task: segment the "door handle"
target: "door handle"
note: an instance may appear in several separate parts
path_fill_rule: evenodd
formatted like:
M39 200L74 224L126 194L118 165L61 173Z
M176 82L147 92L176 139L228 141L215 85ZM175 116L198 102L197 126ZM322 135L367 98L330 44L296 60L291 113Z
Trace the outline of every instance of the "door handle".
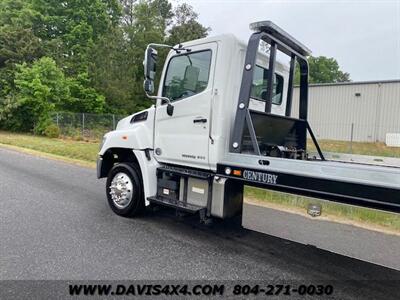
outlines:
M207 121L207 119L205 118L197 118L193 120L193 123L206 123Z

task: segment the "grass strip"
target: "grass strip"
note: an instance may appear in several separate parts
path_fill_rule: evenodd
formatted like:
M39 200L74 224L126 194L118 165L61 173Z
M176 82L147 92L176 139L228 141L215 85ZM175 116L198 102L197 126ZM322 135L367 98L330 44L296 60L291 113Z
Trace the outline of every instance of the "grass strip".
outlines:
M321 203L323 207L323 214L347 219L351 221L372 224L393 230L400 231L400 217L395 214L370 209L338 204L331 202L305 197L297 196L249 187L245 187L245 197L275 204L301 209L305 211L309 203ZM0 131L0 144L32 150L30 152L25 150L27 153L36 154L47 153L49 158L58 159L67 158L66 161L94 168L99 146L98 142L77 141L65 139L53 139L26 134L19 134ZM357 150L364 153L358 154L379 155L391 153L394 149L386 150L379 144L363 145L369 143L360 143L359 147L353 146L353 154ZM344 142L323 142L322 143L324 150L333 152L344 149Z

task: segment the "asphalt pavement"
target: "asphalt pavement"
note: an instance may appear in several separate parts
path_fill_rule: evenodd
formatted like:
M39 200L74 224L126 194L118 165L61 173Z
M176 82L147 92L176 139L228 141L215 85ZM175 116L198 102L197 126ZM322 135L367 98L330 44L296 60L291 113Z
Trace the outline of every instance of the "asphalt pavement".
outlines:
M346 299L362 298L379 299L400 298L400 272L270 236L264 235L241 228L239 218L213 224L209 226L199 224L197 217L177 218L172 210L149 211L139 218L128 219L117 216L108 207L105 197L105 180L98 180L94 169L81 167L58 161L41 158L0 147L0 280L148 280L253 280L278 283L309 284L322 281L338 287L335 291L337 298Z

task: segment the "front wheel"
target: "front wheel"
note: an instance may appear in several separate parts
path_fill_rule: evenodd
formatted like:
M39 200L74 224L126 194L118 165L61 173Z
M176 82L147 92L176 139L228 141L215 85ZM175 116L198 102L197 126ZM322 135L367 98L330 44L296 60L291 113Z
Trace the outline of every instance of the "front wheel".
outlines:
M144 198L142 184L140 174L139 167L133 164L120 163L114 166L109 172L106 184L106 189L108 204L115 213L121 216L128 217L132 217L144 210Z

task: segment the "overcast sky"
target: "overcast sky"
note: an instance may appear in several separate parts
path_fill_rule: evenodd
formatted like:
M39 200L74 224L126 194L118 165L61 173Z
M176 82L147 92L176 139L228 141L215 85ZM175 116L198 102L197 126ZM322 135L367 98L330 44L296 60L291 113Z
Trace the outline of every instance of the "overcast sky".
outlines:
M178 3L186 2L193 6L199 17L201 23L212 28L210 35L214 35L228 32L236 34L240 39L247 41L251 33L248 26L252 22L262 20L270 20L274 22L311 49L314 56L322 55L336 58L343 71L349 72L353 81L393 79L400 79L400 0L384 1L322 1L300 0L302 1L238 0L177 0Z

